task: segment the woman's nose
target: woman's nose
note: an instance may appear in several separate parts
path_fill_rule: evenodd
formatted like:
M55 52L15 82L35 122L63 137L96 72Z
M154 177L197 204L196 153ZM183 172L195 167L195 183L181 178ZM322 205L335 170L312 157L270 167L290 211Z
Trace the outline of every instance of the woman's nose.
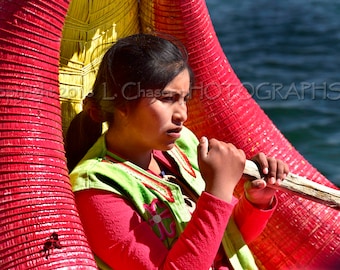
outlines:
M187 119L187 106L185 101L180 101L176 103L176 107L174 112L173 117L174 122L178 122L182 123L186 121Z

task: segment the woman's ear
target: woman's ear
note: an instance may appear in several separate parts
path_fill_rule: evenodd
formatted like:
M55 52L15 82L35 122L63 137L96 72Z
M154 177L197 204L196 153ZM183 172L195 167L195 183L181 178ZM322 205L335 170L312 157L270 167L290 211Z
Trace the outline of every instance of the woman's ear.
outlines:
M117 113L120 117L124 118L127 118L131 112L131 105L130 107L127 103L123 104L117 108L116 109L116 115Z
M87 112L88 114L94 122L100 123L104 122L104 117L101 111L94 107L90 108Z
M98 106L91 97L88 96L84 99L83 104L83 110L94 122L101 123L105 121L104 116L102 112Z

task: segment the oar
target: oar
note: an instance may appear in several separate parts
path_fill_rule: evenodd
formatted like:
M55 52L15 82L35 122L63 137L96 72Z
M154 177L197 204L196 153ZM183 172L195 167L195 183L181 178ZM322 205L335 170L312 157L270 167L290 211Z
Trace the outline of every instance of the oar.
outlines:
M323 204L336 209L340 211L340 190L334 189L317 183L295 174L289 173L285 179L282 182L280 186L272 185L268 185L272 188L288 192L301 197ZM249 177L258 178L262 178L262 177L257 166L253 161L247 160L244 171L244 175Z

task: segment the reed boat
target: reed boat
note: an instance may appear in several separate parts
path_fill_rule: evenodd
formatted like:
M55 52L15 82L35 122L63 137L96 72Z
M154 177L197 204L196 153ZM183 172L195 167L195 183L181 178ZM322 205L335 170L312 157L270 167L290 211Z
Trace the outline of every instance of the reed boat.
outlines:
M0 269L98 269L95 262L80 221L69 182L64 150L63 137L70 121L81 108L81 101L90 90L100 60L108 45L117 39L134 33L152 31L173 36L182 41L188 50L189 60L196 77L196 89L193 100L189 103L189 118L187 124L198 136L204 135L230 142L243 149L248 157L259 151L284 160L290 165L291 171L330 188L337 188L304 158L283 135L245 89L230 65L220 45L204 0L53 0L0 0L0 143ZM262 235L250 245L259 269L335 269L340 260L340 211L286 192L278 192L279 206ZM239 186L237 194L243 190Z

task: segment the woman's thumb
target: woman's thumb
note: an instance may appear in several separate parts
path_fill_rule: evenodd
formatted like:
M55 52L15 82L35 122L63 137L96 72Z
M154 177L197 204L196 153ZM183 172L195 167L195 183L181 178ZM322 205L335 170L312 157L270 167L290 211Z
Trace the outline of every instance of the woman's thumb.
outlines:
M199 142L198 149L198 154L200 158L204 158L207 156L209 149L208 151L209 143L207 137L203 136L202 136Z

